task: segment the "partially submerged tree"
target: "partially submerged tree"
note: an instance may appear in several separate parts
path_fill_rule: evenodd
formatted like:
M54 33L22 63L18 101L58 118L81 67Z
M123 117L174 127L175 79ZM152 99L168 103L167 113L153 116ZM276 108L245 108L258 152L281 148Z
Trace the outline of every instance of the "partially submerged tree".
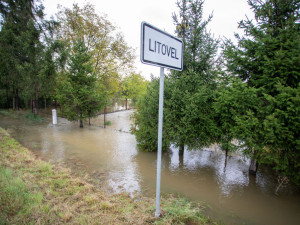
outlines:
M126 98L126 110L127 108L127 103L128 99L131 99L135 105L140 97L141 98L145 93L148 82L145 80L146 79L139 74L133 73L123 78L121 89L121 96Z
M236 35L238 42L237 47L229 41L227 41L224 53L227 64L227 68L228 72L242 80L244 83L242 91L253 90L253 95L248 96L248 101L240 103L246 110L232 113L232 117L233 125L231 129L234 133L235 137L243 141L251 158L261 163L266 163L272 165L274 169L284 176L286 176L296 183L300 183L300 161L299 128L300 120L299 116L300 54L300 31L299 27L300 13L300 0L268 0L264 1L254 0L248 0L249 4L254 12L256 21L254 22L248 19L241 21L239 27L245 31L245 37L240 37ZM233 96L229 92L226 98L231 98L230 102L224 110L230 112L233 108L230 104L239 100L239 95ZM235 92L235 81L231 85L231 89ZM253 101L253 105L246 105L249 101ZM252 172L256 172L255 166Z
M84 119L95 115L98 111L102 109L104 105L104 102L101 95L97 91L97 80L96 75L92 68L91 55L88 51L88 48L85 46L84 41L79 39L75 41L70 54L70 58L68 64L69 70L65 74L61 74L59 81L58 79L57 97L61 105L61 108L64 116L66 116L70 121L79 120L81 129L83 126L83 121Z
M182 154L185 147L194 148L210 144L215 141L215 134L216 128L213 117L212 103L214 100L216 85L215 79L216 75L215 67L218 42L206 31L206 25L211 19L211 15L207 20L203 20L203 1L197 0L183 0L177 2L179 10L179 15L174 14L173 17L178 37L183 39L184 45L184 60L182 72L172 71L169 77L165 81L164 106L164 120L163 139L165 138L164 146L167 146L173 143L180 148ZM140 103L137 112L138 121L137 122L138 129L136 131L137 140L141 149L149 151L155 151L157 142L157 126L152 126L157 123L158 113L158 80L153 80L143 99ZM151 106L155 103L157 106Z
M168 105L167 116L172 128L169 132L172 137L172 140L180 149L182 153L185 145L189 148L198 148L214 142L214 133L216 130L213 119L212 101L213 103L216 87L216 71L218 42L207 32L206 27L213 17L210 15L206 21L203 17L203 7L204 1L198 0L183 0L176 3L179 9L179 14L173 14L173 19L176 26L176 34L184 41L184 60L182 72L174 71L170 74L172 86L170 99L166 104Z
M154 78L152 76L151 82L147 86L146 93L142 96L137 105L137 109L134 115L134 127L131 128L136 137L137 143L138 148L143 151L150 152L157 150L157 142L158 120L159 96L159 79ZM170 143L170 139L168 133L168 123L165 116L163 118L163 127L162 150L165 151L169 149ZM165 82L164 90L164 95L165 101L168 97L169 89L168 80L166 77Z

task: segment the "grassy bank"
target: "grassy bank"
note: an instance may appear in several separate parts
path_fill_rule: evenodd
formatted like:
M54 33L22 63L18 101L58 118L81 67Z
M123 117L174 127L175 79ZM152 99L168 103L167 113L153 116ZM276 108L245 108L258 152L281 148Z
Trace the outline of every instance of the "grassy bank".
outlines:
M184 199L169 197L163 198L161 202L162 216L158 219L154 219L155 204L154 199L139 196L136 200L131 198L126 194L119 194L111 195L104 191L87 182L85 178L72 175L69 169L58 167L38 159L29 151L8 135L6 131L0 128L0 224L213 224L213 222L201 215L201 206L190 202Z

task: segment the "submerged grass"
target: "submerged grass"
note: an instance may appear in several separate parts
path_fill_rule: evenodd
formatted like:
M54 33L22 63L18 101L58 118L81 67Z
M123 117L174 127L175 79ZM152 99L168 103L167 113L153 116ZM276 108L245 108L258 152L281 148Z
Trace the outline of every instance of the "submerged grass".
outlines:
M13 110L9 109L11 110L0 110L0 115L7 116L13 118L22 118L26 120L28 122L43 122L43 118L39 115L37 115L35 116L31 111L27 110Z
M9 135L6 131L0 127L0 224L214 224L209 218L205 218L201 213L202 206L190 202L184 199L170 196L162 198L161 202L162 216L157 219L154 217L155 205L154 198L152 199L140 196L133 200L128 194L124 193L111 195L89 183L85 177L74 176L69 169L59 167L43 161L38 158L12 138Z

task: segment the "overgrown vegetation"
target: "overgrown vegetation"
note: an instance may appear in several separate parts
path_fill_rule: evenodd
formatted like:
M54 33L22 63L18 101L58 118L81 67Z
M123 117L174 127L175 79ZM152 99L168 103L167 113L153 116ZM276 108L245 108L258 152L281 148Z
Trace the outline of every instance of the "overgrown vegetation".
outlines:
M154 216L154 199L138 196L134 199L130 198L128 194L124 193L118 194L109 194L103 190L96 187L87 181L89 176L79 177L76 176L68 169L55 166L36 158L32 153L10 137L6 131L0 127L0 224L108 224L216 224L209 219L204 217L201 213L203 206L200 204L193 203L181 198L165 197L161 200L162 217L156 219Z

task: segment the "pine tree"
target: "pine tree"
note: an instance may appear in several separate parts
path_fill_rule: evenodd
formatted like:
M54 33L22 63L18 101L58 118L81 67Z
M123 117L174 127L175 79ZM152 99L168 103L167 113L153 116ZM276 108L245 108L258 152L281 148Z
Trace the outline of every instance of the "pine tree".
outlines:
M173 19L176 26L176 32L184 43L184 68L182 72L172 71L171 76L172 90L170 100L166 102L167 108L166 113L172 127L169 132L172 137L172 141L183 151L185 145L190 148L199 148L203 146L208 145L213 142L216 129L214 123L212 105L214 98L216 87L216 73L215 66L217 62L217 55L218 41L213 38L206 30L206 26L213 19L211 14L206 21L203 18L203 7L204 1L198 0L183 0L177 2L179 10L179 15L173 14Z
M211 143L215 141L216 126L214 120L214 115L212 110L216 87L216 73L215 66L218 42L205 30L206 26L213 16L209 16L208 20L203 20L203 1L197 0L183 0L177 2L179 10L179 15L173 13L173 17L176 28L176 33L184 42L183 72L172 71L169 78L165 79L164 102L164 112L163 133L164 149L168 149L171 143L179 147L182 153L185 146L189 148L198 148ZM136 134L138 143L141 148L148 151L155 151L157 140L157 129L158 113L158 80L153 80L150 85L145 96L138 106L136 117L138 118Z
M44 20L43 7L40 1L32 0L27 1L15 0L0 1L0 11L2 18L1 22L0 41L1 42L0 49L1 84L6 89L7 103L9 99L10 92L12 92L13 103L12 105L14 109L19 109L19 100L23 100L23 105L27 106L30 98L33 105L33 111L37 114L38 105L37 102L42 93L46 93L51 87L49 80L54 80L55 71L52 54L53 50L50 45L47 46L48 42L47 33L53 22ZM47 84L44 80L48 80ZM7 106L11 105L8 102Z
M79 39L80 40L76 40L71 51L69 60L68 65L69 69L65 75L61 75L59 82L58 80L57 95L58 101L60 102L63 113L67 118L71 121L79 120L81 129L83 126L83 119L93 116L100 110L103 108L103 103L101 95L97 91L96 83L97 79L95 74L93 70L91 59L91 55L88 50L83 41Z
M248 19L244 20L239 23L239 27L245 31L245 36L240 38L237 34L238 45L236 46L229 41L227 41L224 53L227 64L227 69L232 75L240 78L245 84L245 89L255 89L256 94L253 96L257 105L250 105L243 111L232 115L233 121L232 131L234 131L236 137L243 140L248 149L247 153L251 155L252 159L258 160L259 163L267 163L271 165L284 176L286 176L296 183L300 183L300 164L299 125L300 123L299 110L300 52L300 28L299 23L300 15L299 10L300 4L300 0L268 0L264 1L254 0L248 0L249 4L254 12L256 21L252 21ZM233 109L228 105L227 112ZM232 103L238 99L231 98ZM232 95L230 91L227 96Z

